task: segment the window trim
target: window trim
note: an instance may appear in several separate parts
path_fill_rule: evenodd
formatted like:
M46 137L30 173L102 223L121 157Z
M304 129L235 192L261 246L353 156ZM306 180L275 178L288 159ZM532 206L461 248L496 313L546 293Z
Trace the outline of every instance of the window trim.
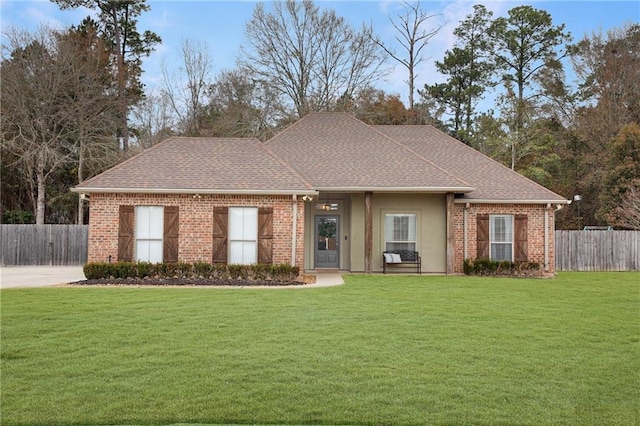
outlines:
M511 214L489 214L489 259L498 261L507 260L512 262L514 261L515 245L515 215ZM498 218L509 218L510 222L510 237L511 237L510 241L494 241L494 220ZM510 259L495 259L493 253L493 245L495 244L510 245L511 248L510 253Z
M419 251L420 231L420 212L415 210L385 210L381 212L382 216L381 218L382 232L382 245L383 251L388 251L387 246L388 243L405 243L414 244L414 251ZM393 241L391 240L387 241L387 215L403 215L408 216L413 215L415 218L415 240L399 241Z

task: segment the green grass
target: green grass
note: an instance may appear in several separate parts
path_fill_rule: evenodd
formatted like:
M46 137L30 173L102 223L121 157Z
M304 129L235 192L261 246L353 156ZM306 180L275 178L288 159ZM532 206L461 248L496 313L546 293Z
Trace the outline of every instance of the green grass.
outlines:
M1 290L1 421L2 425L219 423L340 424L628 425L637 424L640 411L640 273L563 273L553 280L412 276L347 276L344 286L311 289L75 288L13 289Z

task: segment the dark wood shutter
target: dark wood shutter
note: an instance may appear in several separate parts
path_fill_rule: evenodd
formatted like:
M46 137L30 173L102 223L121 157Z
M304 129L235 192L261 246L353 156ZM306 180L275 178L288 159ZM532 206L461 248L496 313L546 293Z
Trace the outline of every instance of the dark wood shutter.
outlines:
M273 259L273 208L259 208L258 213L258 263L272 264Z
M519 262L528 261L527 237L527 233L528 229L527 222L528 222L527 215L519 214L515 215L514 232L514 261Z
M490 241L489 226L489 215L477 215L477 258L489 258L489 245Z
M163 261L167 263L176 263L178 260L179 236L179 206L164 206L164 221L163 244Z
M118 261L125 261L130 262L133 260L134 238L135 234L134 227L134 219L135 211L133 206L119 205L119 218L118 241Z
M214 207L213 224L213 242L212 247L213 255L212 259L213 263L227 263L228 230L228 207Z

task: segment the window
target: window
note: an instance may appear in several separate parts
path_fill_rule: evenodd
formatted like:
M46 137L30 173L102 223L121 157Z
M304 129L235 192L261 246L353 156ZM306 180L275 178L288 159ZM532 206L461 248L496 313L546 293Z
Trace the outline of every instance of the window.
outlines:
M135 207L131 205L119 205L118 249L118 260L130 262L135 261L144 261L174 263L178 261L179 249L179 206L143 206Z
M490 215L490 259L502 261L502 260L511 261L513 260L513 215Z
M137 206L135 209L135 260L139 262L142 261L156 263L163 262L163 245L164 223L164 208L161 206Z
M524 214L509 215L501 214L495 215L477 214L477 258L490 258L494 260L506 260L520 262L528 260L528 217Z
M256 263L257 259L258 215L258 209L254 207L230 207L228 211L229 252L229 264L249 264Z
M273 207L249 208L233 208L219 206L214 208L213 223L212 259L214 263L255 263L257 250L257 263L271 264L273 260L273 243L274 239L273 228Z
M417 234L416 229L416 214L385 214L385 250L388 251L405 250L416 251Z

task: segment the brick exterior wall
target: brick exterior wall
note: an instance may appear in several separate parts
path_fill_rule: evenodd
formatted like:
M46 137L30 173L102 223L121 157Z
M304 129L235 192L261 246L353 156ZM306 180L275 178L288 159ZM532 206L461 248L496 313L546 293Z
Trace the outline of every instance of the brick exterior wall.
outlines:
M213 222L213 207L273 207L273 264L292 263L292 235L293 201L291 196L202 195L198 198L188 194L111 194L95 193L90 195L88 262L107 262L110 255L113 262L117 261L118 249L118 232L119 220L118 213L120 205L143 206L179 206L179 247L178 260L184 262L212 262ZM297 219L295 264L301 268L304 264L304 202L298 198L297 205L298 218Z
M543 265L545 260L544 251L544 229L545 211L548 211L548 261L545 271L550 274L555 273L555 209L552 205L549 209L544 205L530 205L470 204L467 210L467 257L474 260L477 256L477 214L507 214L511 215L520 214L527 214L527 240L528 260L538 262ZM454 243L455 273L463 273L464 249L464 214L465 204L454 204Z

